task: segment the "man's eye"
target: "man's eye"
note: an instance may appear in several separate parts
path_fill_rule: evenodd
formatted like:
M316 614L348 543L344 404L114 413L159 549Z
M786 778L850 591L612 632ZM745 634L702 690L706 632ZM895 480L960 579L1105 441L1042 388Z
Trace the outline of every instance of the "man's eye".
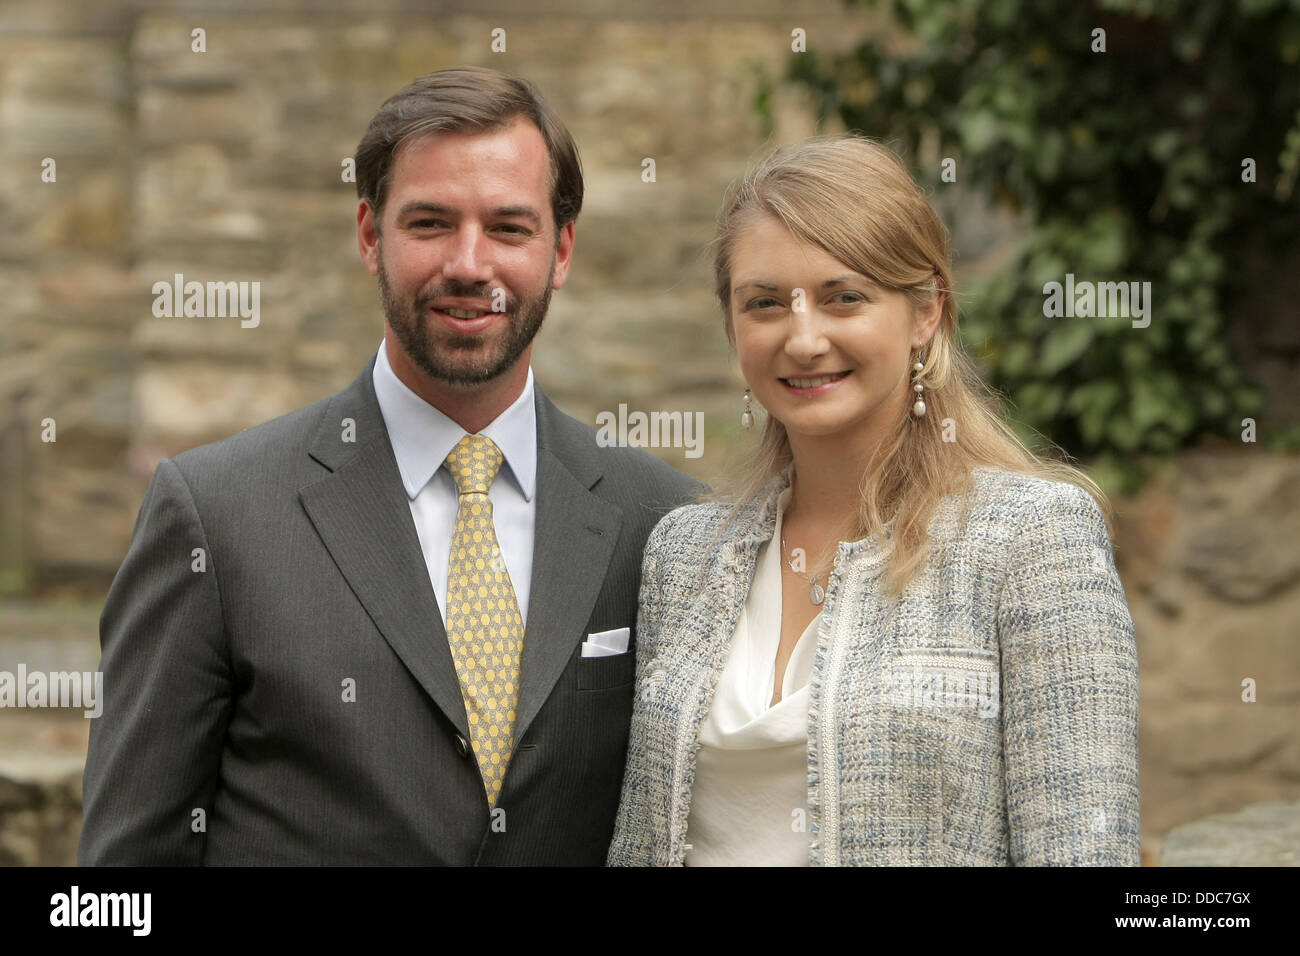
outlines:
M500 228L504 230L512 232L519 235L528 235L529 231L527 228L513 224L503 224Z
M439 226L444 224L441 220L425 219L423 220L413 221L410 225L414 228L430 228Z

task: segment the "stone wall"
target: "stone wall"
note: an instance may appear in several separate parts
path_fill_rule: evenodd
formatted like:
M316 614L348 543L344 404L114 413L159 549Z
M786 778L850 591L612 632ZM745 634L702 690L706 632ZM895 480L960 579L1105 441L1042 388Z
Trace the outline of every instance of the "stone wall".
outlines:
M599 4L574 4L564 16L543 15L531 4L333 4L306 16L292 3L262 3L236 15L229 4L3 5L7 29L0 43L0 157L11 174L0 183L0 212L13 227L0 236L0 382L6 455L0 589L96 596L106 589L128 541L135 510L159 457L223 437L330 394L350 382L379 344L384 329L374 282L360 263L355 241L355 188L340 173L378 104L414 76L459 63L498 67L533 79L572 128L584 162L586 194L572 279L556 296L533 360L539 381L562 407L590 423L600 409L703 410L711 440L732 436L740 381L717 322L703 253L724 187L765 140L752 102L760 70L777 76L789 54L791 27L802 26L815 43L844 42L848 20L838 0L797 4L758 3L738 18L727 4L662 3L636 17ZM154 318L152 285L178 274L189 280L260 282L262 319L254 330L233 319ZM812 132L807 109L787 96L776 103L776 140ZM40 442L39 422L54 419L58 443ZM642 158L656 159L657 182L641 182ZM506 53L489 50L495 27L506 29ZM57 181L39 179L45 157L55 158ZM203 28L207 52L192 52L191 30Z
M1256 802L1295 798L1300 787L1300 459L1226 449L1190 453L1149 483L1138 497L1120 503L1115 553L1138 634L1141 690L1140 741L1143 827L1153 854L1161 835L1175 825Z

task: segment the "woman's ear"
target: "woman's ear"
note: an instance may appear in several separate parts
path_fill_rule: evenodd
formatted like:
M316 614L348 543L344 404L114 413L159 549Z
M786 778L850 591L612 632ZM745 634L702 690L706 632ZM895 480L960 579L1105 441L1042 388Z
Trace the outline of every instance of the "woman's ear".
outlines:
M931 341L942 319L947 292L942 290L936 290L932 301L923 308L913 308L913 333L912 346L914 350L922 348Z

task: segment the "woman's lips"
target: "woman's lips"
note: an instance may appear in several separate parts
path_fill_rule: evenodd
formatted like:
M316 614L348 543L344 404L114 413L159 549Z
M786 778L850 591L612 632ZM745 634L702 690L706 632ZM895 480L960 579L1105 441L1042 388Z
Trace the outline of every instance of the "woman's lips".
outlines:
M794 381L803 382L816 381L821 383L806 387L801 387L791 384L792 378L781 378L780 380L785 388L792 394L804 397L818 396L826 393L835 388L845 380L851 372L844 371L820 376L800 376L792 377Z

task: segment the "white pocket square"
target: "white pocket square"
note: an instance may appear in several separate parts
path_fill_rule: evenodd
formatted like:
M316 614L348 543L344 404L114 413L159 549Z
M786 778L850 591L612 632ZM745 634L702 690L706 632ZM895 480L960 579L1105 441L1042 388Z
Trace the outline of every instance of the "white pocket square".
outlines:
M630 627L623 627L610 630L589 634L581 646L581 656L588 657L613 656L627 652L630 635Z

